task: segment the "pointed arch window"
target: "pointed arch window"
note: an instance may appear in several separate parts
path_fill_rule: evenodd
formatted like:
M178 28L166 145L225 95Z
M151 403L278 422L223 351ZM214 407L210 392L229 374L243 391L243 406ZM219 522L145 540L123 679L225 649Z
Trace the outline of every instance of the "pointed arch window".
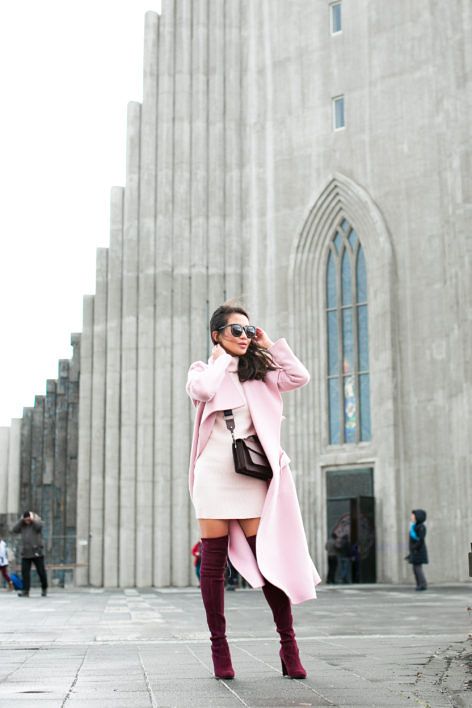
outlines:
M326 301L327 355L328 421L330 444L358 443L371 440L368 319L366 257L357 234L347 220L343 218L330 241L326 271Z

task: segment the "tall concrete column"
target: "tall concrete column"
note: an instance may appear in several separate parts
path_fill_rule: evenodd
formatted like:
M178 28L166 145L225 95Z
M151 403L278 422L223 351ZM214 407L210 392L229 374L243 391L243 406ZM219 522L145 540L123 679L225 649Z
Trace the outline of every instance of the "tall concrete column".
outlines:
M274 111L273 104L274 92L272 66L272 45L270 4L263 0L259 3L242 1L242 38L244 44L243 54L242 93L243 177L243 194L244 212L242 249L245 299L253 319L258 321L274 338L278 336L277 328L280 324L278 299L285 300L285 290L276 283L286 283L286 265L277 261L276 248L277 241L275 211L274 162Z
M258 62L259 38L257 32L258 5L250 0L241 0L241 20L242 64L241 88L242 124L242 201L244 205L241 239L243 286L246 304L253 318L259 319L259 291L262 280L259 259L259 216L260 204L259 175L262 171L260 151L261 136L257 133L260 120L258 74Z
M49 379L46 383L45 420L44 421L44 453L43 484L52 484L54 477L54 464L55 442L54 438L55 430L56 398L56 380Z
M135 582L136 491L136 439L137 417L137 374L138 264L139 198L140 127L141 117L141 105L131 101L128 105L127 122L127 159L124 213L123 270L122 334L121 430L119 556L126 560L119 566L119 586L124 587L133 586Z
M79 404L80 358L81 336L78 332L71 335L73 354L68 367L69 374L68 379L67 404L68 408L67 415L67 459L65 479L64 516L64 531L65 541L64 546L65 562L75 562L76 554L77 493L78 453L78 426Z
M437 168L433 171L439 181L443 204L448 203L448 213L441 230L444 236L444 256L436 260L444 269L443 283L435 276L433 289L440 293L447 315L445 319L440 318L441 328L446 324L447 356L450 385L454 391L453 400L448 404L446 420L438 413L447 441L443 449L447 458L443 463L432 453L440 470L437 492L443 510L446 504L456 511L450 520L447 514L441 514L449 529L445 534L435 524L435 534L446 539L455 578L467 579L467 569L464 560L464 549L469 547L472 522L472 472L469 429L463 422L472 420L472 374L470 364L470 353L472 345L472 308L463 305L472 302L472 247L470 235L470 215L472 211L472 180L470 150L470 128L468 120L462 120L462 101L442 100L435 123L442 126L437 135L437 148L433 151L437 159ZM436 95L447 96L452 86L458 96L464 95L465 76L459 68L458 57L462 57L465 71L470 83L472 60L466 44L472 20L471 7L466 2L461 20L462 33L457 31L455 10L447 4L435 7L431 18L435 26L442 29L437 35L439 52L433 51L431 71L435 78ZM440 169L440 155L455 165L453 179L448 169ZM439 342L442 335L432 334L433 328L428 324L431 337ZM438 320L438 308L432 306L435 313L434 321ZM438 405L445 405L437 396ZM432 376L431 381L442 378ZM453 131L445 126L454 126ZM442 482L444 490L439 489Z
M113 187L110 196L110 244L108 260L106 362L105 458L104 493L104 586L109 587L119 587L119 523L120 519L119 500L120 455L121 449L120 433L121 423L120 397L121 389L121 354L123 231L124 190L120 187Z
M9 449L10 428L5 426L6 427L0 427L0 514L7 514L8 487L8 471Z
M225 97L224 82L225 53L224 38L224 14L225 4L219 0L209 0L209 57L208 76L209 106L208 119L209 125L208 148L208 212L209 216L208 233L208 279L209 308L210 313L227 298L224 279L225 257L224 216L225 193L224 156L225 147L224 124L224 101Z
M59 360L58 377L56 384L56 393L54 463L54 502L52 510L52 524L53 532L52 543L57 558L65 559L65 496L67 469L68 464L67 453L68 411L68 394L69 360ZM43 509L47 509L47 505L43 502ZM43 495L47 488L46 486L43 490Z
M7 514L19 515L20 507L19 493L20 487L20 455L21 433L21 419L16 418L11 420L9 448L8 473L8 485Z
M80 399L79 418L78 463L77 490L77 538L76 559L77 565L76 580L77 586L89 585L89 549L90 517L90 486L91 450L92 391L93 373L93 334L94 296L86 295L83 299L83 322L81 338L80 363L80 376L79 395Z
M224 21L224 111L224 154L225 158L224 171L224 184L225 202L224 206L225 274L225 290L227 298L238 297L242 294L242 283L241 274L242 264L241 231L242 218L241 211L241 66L241 30L240 3L226 2Z
M138 297L138 355L137 372L138 378L137 421L136 507L138 516L136 530L136 585L140 587L152 586L153 579L153 529L155 521L153 492L154 488L154 336L155 314L155 237L156 221L155 217L157 156L156 152L157 138L156 131L157 113L159 16L153 12L147 12L145 20L144 71L143 80L143 102L141 114L140 202L139 207L139 274Z
M20 509L23 510L31 509L32 504L31 491L31 468L32 430L33 408L29 407L23 409L23 415L21 425L20 465Z
M42 481L43 459L43 434L44 416L45 396L38 394L35 398L32 419L31 467L31 491L30 495L31 501L31 510L38 512L41 507L42 501Z
M189 499L188 495L187 474L189 453L190 423L188 400L185 389L190 351L189 344L190 318L190 244L191 234L190 211L191 137L192 108L191 103L191 36L192 6L190 0L180 0L177 4L176 18L175 71L175 102L174 173L173 252L173 280L174 284L172 342L173 351L172 364L172 468L172 584L178 587L188 585L189 579L188 551L190 544L188 521Z
M44 442L44 462L42 480L43 489L42 502L42 515L44 535L47 540L46 550L49 557L52 549L54 531L53 530L53 521L55 502L55 495L53 495L53 490L55 466L55 445L56 423L56 380L49 379L46 383L46 391L43 438Z
M172 462L172 392L171 365L173 354L171 334L172 330L172 220L174 199L173 188L174 182L173 169L174 99L174 37L175 31L174 0L163 0L162 13L159 25L159 69L158 92L157 145L158 164L157 169L156 258L155 263L156 281L155 298L156 302L155 357L155 393L154 442L155 458L154 513L156 521L154 532L154 584L158 587L168 586L171 582L171 514L170 510Z
M91 459L90 492L90 584L98 587L103 584L103 537L104 533L103 516L104 486L105 414L106 364L107 283L108 272L108 250L100 247L97 251L96 270L96 292L94 300L93 369L92 402Z
M207 83L208 69L208 37L209 33L208 14L208 0L195 0L192 5L193 9L192 26L192 74L191 81L192 93L191 97L192 111L190 211L191 236L190 240L191 286L190 298L192 315L190 325L190 360L205 359L209 350L207 288L208 206L208 87Z
M262 129L260 137L263 148L263 165L260 189L263 201L260 217L259 239L261 274L265 286L261 291L263 295L259 308L265 326L269 332L273 332L281 324L277 314L286 300L285 288L281 289L279 283L286 285L287 268L277 257L276 211L275 196L274 134L275 130L274 101L274 62L272 54L273 35L278 30L273 27L273 14L271 10L271 3L267 0L260 2L260 18L258 24L261 30L260 47L260 74L263 78L260 84L262 88L261 112L263 116Z
M191 311L190 332L190 355L188 363L198 360L206 361L209 351L208 318L207 273L208 190L208 89L207 85L208 63L208 0L197 0L193 2L192 35L192 102L191 205L191 228L190 251L191 269L190 292ZM189 504L191 541L199 538L200 534L196 520L193 505ZM193 584L197 582L194 573L190 573Z

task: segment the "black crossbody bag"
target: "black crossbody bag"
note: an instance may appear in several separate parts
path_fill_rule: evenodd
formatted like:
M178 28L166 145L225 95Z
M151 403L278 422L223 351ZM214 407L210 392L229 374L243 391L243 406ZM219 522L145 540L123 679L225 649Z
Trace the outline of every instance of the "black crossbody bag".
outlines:
M227 428L231 433L233 441L232 447L233 457L236 473L267 481L271 479L273 475L268 459L264 451L257 435L250 436L244 439L235 437L234 433L235 429L235 424L233 410L224 410L224 416Z

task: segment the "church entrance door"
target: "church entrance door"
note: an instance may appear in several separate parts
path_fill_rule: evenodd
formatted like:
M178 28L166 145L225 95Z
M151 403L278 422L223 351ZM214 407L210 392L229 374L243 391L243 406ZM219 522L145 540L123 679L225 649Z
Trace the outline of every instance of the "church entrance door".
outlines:
M373 493L373 468L368 468L327 470L327 526L328 538L334 533L339 551L336 582L376 583L375 512L375 499Z

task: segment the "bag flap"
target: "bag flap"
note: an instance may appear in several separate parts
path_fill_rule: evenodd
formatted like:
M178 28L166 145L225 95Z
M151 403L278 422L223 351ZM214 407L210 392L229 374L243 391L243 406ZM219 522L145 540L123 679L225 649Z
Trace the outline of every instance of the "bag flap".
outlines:
M256 453L265 457L266 457L264 450L259 440L256 436L251 436L244 439L245 447L252 452Z

